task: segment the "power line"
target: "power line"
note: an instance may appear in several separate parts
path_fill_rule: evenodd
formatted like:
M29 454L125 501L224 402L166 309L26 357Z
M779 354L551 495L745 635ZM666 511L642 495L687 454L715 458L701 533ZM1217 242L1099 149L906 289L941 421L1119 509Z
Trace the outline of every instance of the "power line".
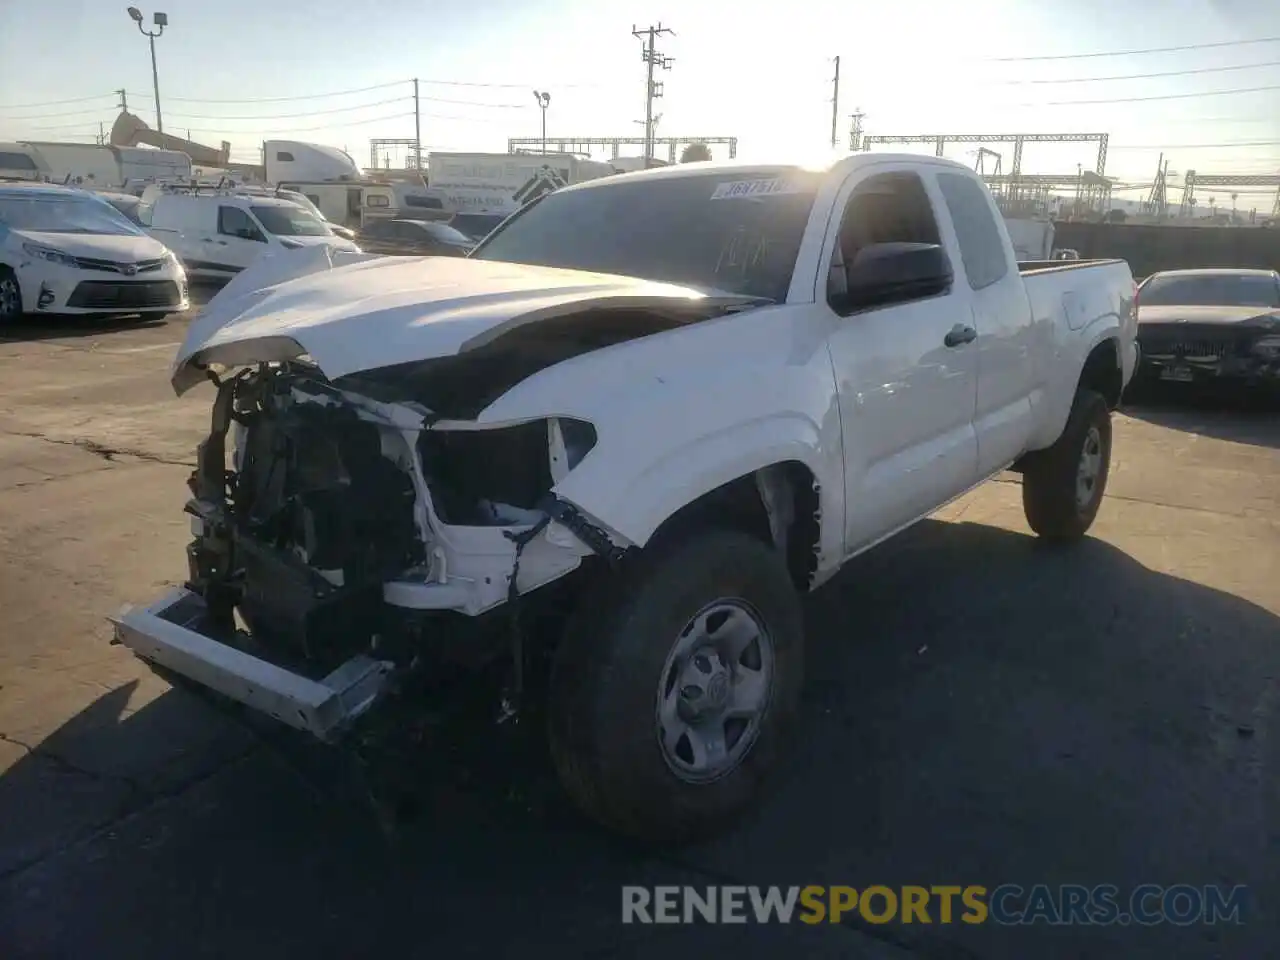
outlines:
M988 81L1004 85L1028 85L1065 84L1122 81L1195 75L1253 69L1280 67L1280 61L1266 61L1268 62L1199 68L1138 74L1054 79L1016 79Z
M1268 85L1264 86L1192 93L1126 97L1106 99L1093 99L1058 101L1043 101L1005 105L1019 107L1029 107L1095 105L1132 103L1190 99L1206 97L1280 91L1280 85Z
M362 88L353 88L325 93L279 97L257 98L244 98L224 100L213 100L209 99L176 97L169 96L165 99L182 102L217 104L231 104L285 102L321 99L358 93L367 92L411 84L411 80L406 79Z
M298 113L279 115L227 115L223 116L201 115L190 115L165 112L174 118L221 121L226 120L265 120L288 119L328 115L412 101L412 96L394 98L377 102L320 110L314 110Z
M329 124L313 127L273 129L273 133L283 134L288 133L299 133L332 130L336 126L344 128L354 126L375 123L387 122L414 117L413 110L403 113L348 121L338 124ZM204 130L204 134L225 132L216 127L210 127ZM231 133L245 133L249 131L224 131Z
M1070 54L987 58L987 62L1038 62L1141 55L1243 46L1272 43L1280 43L1280 37L1268 37L1164 47Z
M78 103L104 99L114 99L116 92L106 94L34 103L20 104L6 104L0 105L0 109L6 110L11 109L24 109L63 105L73 103Z
M1216 143L1169 144L1157 145L1118 145L1112 148L1120 150L1126 149L1133 150L1139 149L1146 150L1173 150L1196 149L1228 149L1242 147L1269 146L1280 146L1280 140L1272 140L1244 141L1224 141Z

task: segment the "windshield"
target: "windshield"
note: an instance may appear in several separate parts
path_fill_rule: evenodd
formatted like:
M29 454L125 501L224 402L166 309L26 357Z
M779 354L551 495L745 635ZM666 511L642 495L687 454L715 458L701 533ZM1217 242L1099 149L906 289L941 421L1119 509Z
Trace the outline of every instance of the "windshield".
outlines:
M255 205L250 207L253 214L268 232L277 236L329 236L330 232L326 224L308 211L296 205L280 206Z
M448 244L472 246L473 241L463 233L448 224L436 222L419 222L419 226L435 239Z
M113 235L121 236L139 235L139 229L105 200L83 196L27 194L0 196L0 223L14 230L54 233Z
M327 222L327 218L305 195L291 191L281 191L278 196L296 204L309 212L319 220Z
M1210 275L1155 276L1140 289L1139 301L1142 306L1226 306L1271 307L1280 306L1280 288L1274 278L1266 275L1220 274Z
M455 214L448 224L469 238L484 238L506 219L505 214Z
M549 194L524 208L471 255L479 258L610 273L783 301L822 174L791 169L770 168L652 179L606 181L590 188Z

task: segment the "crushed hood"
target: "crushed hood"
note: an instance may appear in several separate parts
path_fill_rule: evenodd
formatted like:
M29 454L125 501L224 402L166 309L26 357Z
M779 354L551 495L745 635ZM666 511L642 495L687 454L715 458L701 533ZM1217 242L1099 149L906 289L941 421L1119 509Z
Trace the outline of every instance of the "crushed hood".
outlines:
M655 309L704 319L756 301L742 296L706 294L695 289L611 275L452 257L392 257L350 253L319 245L260 258L219 291L193 321L171 369L171 382L179 395L206 378L204 370L307 357L330 379L409 362L450 356L482 348L516 328L593 309Z

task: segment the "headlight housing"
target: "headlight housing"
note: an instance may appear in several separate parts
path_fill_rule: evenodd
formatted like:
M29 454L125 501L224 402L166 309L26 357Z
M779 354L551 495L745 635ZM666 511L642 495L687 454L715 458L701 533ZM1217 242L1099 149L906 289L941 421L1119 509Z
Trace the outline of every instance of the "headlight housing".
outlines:
M1261 338L1254 342L1253 347L1253 352L1269 359L1280 359L1280 335L1269 335Z
M62 265L74 267L78 265L76 258L57 249L33 243L23 243L23 252L33 258Z

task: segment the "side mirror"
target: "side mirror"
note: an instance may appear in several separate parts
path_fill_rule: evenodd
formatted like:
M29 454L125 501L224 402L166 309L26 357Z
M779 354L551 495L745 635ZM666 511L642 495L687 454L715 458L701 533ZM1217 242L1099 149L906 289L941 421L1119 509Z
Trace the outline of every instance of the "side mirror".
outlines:
M952 285L954 274L945 251L940 245L898 242L869 245L859 250L853 261L845 266L845 290L832 292L831 299L835 309L849 311L924 298L946 292Z

